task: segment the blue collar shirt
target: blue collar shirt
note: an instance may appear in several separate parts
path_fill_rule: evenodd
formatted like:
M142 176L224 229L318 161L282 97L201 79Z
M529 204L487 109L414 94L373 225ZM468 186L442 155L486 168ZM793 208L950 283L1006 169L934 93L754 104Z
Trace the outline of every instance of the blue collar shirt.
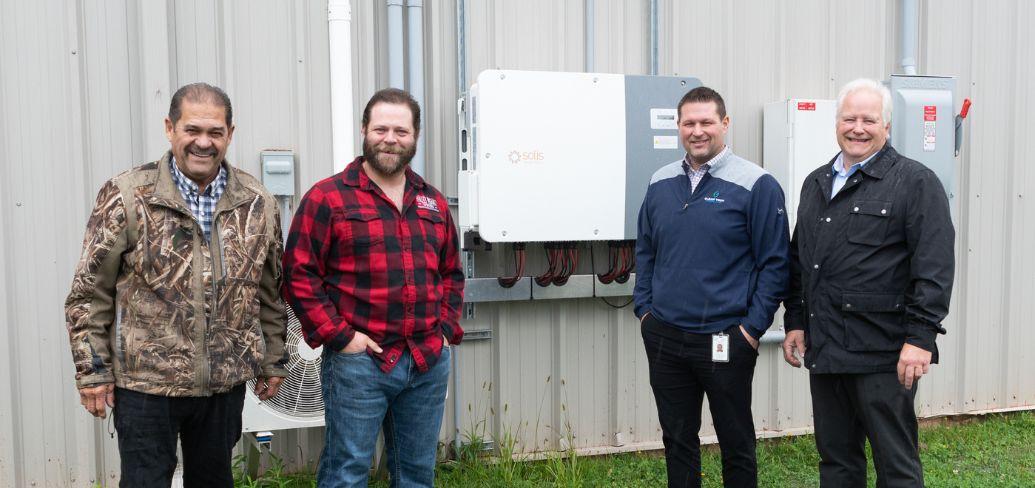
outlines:
M853 165L845 171L843 160L843 152L838 154L831 168L834 175L830 200L843 188L849 178L877 155L880 151L879 150L866 159Z

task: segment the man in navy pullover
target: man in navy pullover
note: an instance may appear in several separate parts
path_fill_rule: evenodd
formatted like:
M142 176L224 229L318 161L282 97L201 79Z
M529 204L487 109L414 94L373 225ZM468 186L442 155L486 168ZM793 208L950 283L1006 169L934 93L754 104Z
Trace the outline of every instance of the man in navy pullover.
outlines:
M706 394L721 449L724 486L757 486L754 427L751 412L751 386L760 338L769 327L788 286L789 239L783 192L775 179L760 167L733 154L723 143L729 124L722 96L708 87L697 87L686 94L678 104L680 137L687 152L686 158L663 167L653 175L639 214L636 259L635 313L640 321L664 441L669 487L701 486L699 436L703 398Z

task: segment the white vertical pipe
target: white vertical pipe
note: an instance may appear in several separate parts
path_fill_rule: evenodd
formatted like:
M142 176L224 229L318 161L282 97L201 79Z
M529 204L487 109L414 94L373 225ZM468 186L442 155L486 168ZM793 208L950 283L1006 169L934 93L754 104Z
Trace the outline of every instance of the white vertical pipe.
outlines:
M901 14L901 59L900 63L904 74L909 75L917 75L916 65L917 65L916 55L918 44L918 34L919 12L918 4L917 0L900 0Z
M403 37L403 0L387 0L388 36L389 86L393 88L405 89L404 70L405 63Z
M425 128L424 80L423 21L423 0L407 0L407 18L408 26L407 31L408 47L407 51L408 59L407 85L411 94L422 109L421 122L421 127ZM411 164L411 169L423 177L425 174L425 143L426 137L420 136L417 141L417 152Z
M333 168L335 173L342 171L355 155L354 143L355 133L354 120L351 42L351 9L349 0L328 0L328 25L330 78Z
M595 67L595 4L595 0L585 0L585 72L595 72Z

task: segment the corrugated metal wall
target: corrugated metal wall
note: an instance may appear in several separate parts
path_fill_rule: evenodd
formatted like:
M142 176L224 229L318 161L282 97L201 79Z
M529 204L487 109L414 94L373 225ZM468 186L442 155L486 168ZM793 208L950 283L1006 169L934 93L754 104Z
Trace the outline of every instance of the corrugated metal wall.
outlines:
M287 148L298 154L300 191L331 171L326 12L324 1L0 1L0 333L0 486L82 486L115 479L118 462L110 423L94 421L79 407L61 311L90 205L101 183L117 172L160 155L167 146L161 124L172 90L186 82L205 80L225 87L234 101L237 130L230 154L233 162L256 174L260 149ZM1034 151L1031 92L1034 8L1028 1L922 0L920 73L958 76L959 95L975 100L960 161L958 276L947 335L939 341L943 360L921 384L918 407L923 416L1035 405L1035 376L1022 374L1033 361L1033 273L1035 171L1020 158ZM460 346L462 432L473 431L485 419L486 434L517 433L527 447L558 447L569 430L577 447L591 449L623 443L629 448L657 446L660 438L638 330L628 310L614 310L596 299L479 306L467 329L491 329L493 339ZM897 3L893 0L861 2L815 0L687 1L660 1L660 74L695 75L725 95L732 119L730 144L741 156L760 160L762 103L793 97L832 98L841 84L860 75L886 79L896 64ZM487 68L582 71L584 64L584 0L467 0L468 81ZM455 196L456 2L425 2L428 177L448 195ZM648 70L648 1L596 0L596 70L644 75ZM756 370L754 411L758 428L773 433L806 431L811 423L806 375L784 365L775 347L766 346ZM387 80L384 1L353 0L354 96L358 107ZM321 429L278 435L278 451L293 464L313 463L322 442ZM479 260L479 272L490 276L501 269L501 255ZM442 439L449 439L453 427L450 407Z

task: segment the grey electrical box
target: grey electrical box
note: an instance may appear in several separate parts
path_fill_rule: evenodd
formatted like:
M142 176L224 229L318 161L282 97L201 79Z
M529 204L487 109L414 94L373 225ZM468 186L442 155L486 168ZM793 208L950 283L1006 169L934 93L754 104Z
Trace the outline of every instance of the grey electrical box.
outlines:
M280 150L266 150L261 152L262 182L269 192L277 196L295 196L294 156L292 151Z
M693 77L625 75L626 159L625 239L636 239L639 211L653 173L661 167L685 156L685 151L679 138L677 105L684 94L702 85L701 80Z
M956 81L954 77L892 75L889 88L892 94L893 110L891 125L891 143L898 152L931 168L940 179L950 200L950 207L955 218L957 173L955 154L956 147L955 112L954 104Z

